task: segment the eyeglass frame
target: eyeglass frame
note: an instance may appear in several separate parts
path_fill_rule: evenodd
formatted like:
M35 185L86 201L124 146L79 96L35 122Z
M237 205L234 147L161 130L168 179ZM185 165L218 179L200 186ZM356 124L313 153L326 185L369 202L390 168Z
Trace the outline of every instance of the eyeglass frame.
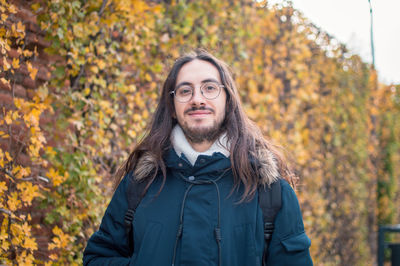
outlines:
M225 88L225 85L213 81L209 81L209 82L202 83L200 86L200 90L201 94L205 99L212 100L216 99L220 95L222 90L221 88ZM178 102L182 103L186 103L190 101L193 97L194 96L195 86L188 84L182 84L182 85L169 92L169 94L174 96L175 100L176 98ZM186 101L183 102L178 100L176 97L176 90L182 87L183 86L190 86L192 89L192 94L190 98ZM212 84L218 85L216 86L219 88L219 92L218 93L215 97L211 98L206 97L202 89L206 85L211 83Z

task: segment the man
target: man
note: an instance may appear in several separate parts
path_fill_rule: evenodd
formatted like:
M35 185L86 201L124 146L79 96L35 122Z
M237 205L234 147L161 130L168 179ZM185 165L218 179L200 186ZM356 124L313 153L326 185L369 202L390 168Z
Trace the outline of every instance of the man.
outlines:
M292 175L283 158L269 141L265 140L257 127L247 118L241 105L236 87L226 65L204 50L196 50L177 59L164 84L161 96L148 133L128 158L120 174L121 181L106 211L99 229L90 239L84 253L84 265L243 265L312 265L309 249L310 241L305 233L301 214L296 195L288 183ZM281 208L276 216L275 227L268 250L264 252L264 224L258 198L258 187L269 186L275 182L281 182ZM124 216L128 209L127 190L133 181L146 185L145 192L135 213L133 224L133 236L128 235L124 226ZM129 248L129 240L134 242L133 254Z

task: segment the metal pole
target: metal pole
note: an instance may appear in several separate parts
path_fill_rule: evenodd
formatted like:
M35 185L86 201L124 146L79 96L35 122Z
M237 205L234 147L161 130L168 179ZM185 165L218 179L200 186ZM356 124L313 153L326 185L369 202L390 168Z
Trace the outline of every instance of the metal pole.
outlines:
M384 264L384 235L385 229L380 226L379 225L378 238L378 266L383 266Z
M375 68L375 57L374 48L373 31L373 17L371 1L369 0L368 0L370 9L370 35L371 47L372 63L374 70Z

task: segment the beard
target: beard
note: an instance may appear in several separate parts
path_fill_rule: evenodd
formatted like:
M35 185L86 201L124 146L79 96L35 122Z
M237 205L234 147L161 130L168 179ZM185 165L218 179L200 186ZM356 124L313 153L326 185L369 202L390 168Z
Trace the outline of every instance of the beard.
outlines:
M214 142L221 134L225 132L226 129L224 124L225 118L225 113L221 117L217 117L210 126L206 127L201 127L191 126L185 121L177 121L182 129L185 136L189 142L198 144L205 141L210 142ZM201 110L208 110L215 113L215 110L203 106L201 107L193 107L185 111L186 114L192 111Z
M195 143L201 143L205 141L212 142L213 142L224 132L224 128L222 126L222 121L220 122L214 121L213 125L209 127L203 128L191 128L186 124L188 123L182 123L184 124L180 125L186 137L190 142Z
M199 128L195 127L191 127L186 123L188 122L184 122L180 125L186 137L190 142L195 143L201 143L205 141L210 142L214 142L225 130L225 126L224 128L223 123L225 119L225 115L223 115L223 116L216 120L214 120L212 125L207 127ZM202 107L198 108L195 107L185 111L186 113L191 111L208 109L214 113L214 109Z

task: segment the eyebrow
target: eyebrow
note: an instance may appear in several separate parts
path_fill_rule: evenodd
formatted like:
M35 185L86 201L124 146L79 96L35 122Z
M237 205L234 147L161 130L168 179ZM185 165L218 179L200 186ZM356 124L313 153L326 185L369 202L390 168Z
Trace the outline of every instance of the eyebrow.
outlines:
M211 82L220 83L219 81L213 78L209 78L209 79L202 80L201 83L204 84L204 83ZM193 86L193 83L187 82L186 81L179 83L176 87L176 88L180 87L184 85L188 85Z

